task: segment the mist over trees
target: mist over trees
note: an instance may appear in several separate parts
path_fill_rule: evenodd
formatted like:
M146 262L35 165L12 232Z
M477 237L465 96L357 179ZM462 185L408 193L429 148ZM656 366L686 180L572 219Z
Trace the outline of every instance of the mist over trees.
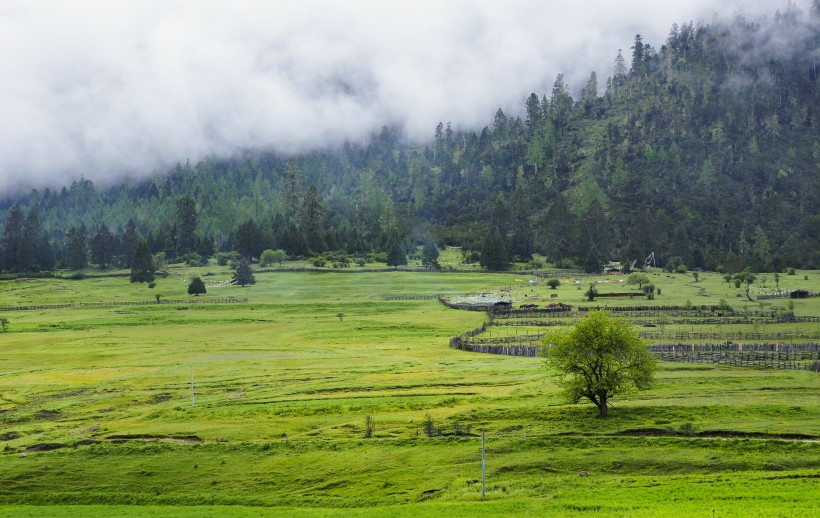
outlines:
M654 250L659 265L672 264L706 268L780 270L786 267L820 268L820 133L818 79L820 60L820 3L807 12L790 9L763 23L737 19L705 25L673 25L666 41L657 48L636 34L631 48L614 51L611 78L593 72L576 98L562 75L557 75L550 91L522 97L521 117L496 111L480 131L461 131L444 121L431 130L431 141L424 147L404 146L400 131L386 126L366 144L347 143L340 149L289 157L254 151L238 157L187 162L147 181L122 183L103 191L82 176L60 191L33 191L27 196L0 202L2 269L14 272L88 265L131 267L140 239L150 253L163 252L170 258L192 261L233 250L248 260L259 258L264 250L282 249L290 256L311 256L336 251L352 255L379 254L398 266L413 244L422 245L429 240L481 253L481 263L489 269L503 269L513 260L527 260L535 251L556 262L594 271L607 261L640 261Z

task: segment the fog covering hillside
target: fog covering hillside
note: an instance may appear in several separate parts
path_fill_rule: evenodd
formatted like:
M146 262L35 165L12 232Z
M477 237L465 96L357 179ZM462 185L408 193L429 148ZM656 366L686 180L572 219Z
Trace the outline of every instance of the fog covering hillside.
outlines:
M583 90L574 95L561 74L549 92L535 92L522 102L521 114L487 113L487 126L476 132L457 131L459 121L444 121L431 130L426 146L408 146L399 128L384 127L371 141L289 157L254 149L230 158L215 157L192 163L181 156L179 165L146 181L127 181L106 190L81 177L59 191L47 189L2 202L2 266L10 272L69 265L70 241L84 235L87 247L104 224L113 234L112 248L119 246L130 219L152 251L173 257L234 249L256 258L264 248L282 248L292 255L315 255L337 250L354 255L389 251L394 245L433 241L499 257L493 268L538 252L553 261L595 269L607 260L641 260L654 250L658 262L708 268L778 270L787 267L820 268L820 96L820 1L805 13L793 8L759 22L740 18L701 25L673 25L665 42L650 42L636 36L631 48L613 52L613 77L591 74ZM115 264L131 260L119 248Z

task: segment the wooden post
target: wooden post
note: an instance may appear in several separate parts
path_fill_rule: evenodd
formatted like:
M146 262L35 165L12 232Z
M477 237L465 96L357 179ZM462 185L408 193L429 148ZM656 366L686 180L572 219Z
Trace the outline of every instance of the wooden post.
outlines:
M485 442L485 433L482 429L482 451L481 449L482 457L481 463L482 473L482 479L481 498L482 502L485 498L485 492L486 470Z

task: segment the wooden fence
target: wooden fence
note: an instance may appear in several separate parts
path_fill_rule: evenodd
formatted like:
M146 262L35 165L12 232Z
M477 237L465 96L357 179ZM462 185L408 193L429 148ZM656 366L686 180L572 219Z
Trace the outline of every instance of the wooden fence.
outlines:
M676 345L662 345L650 346L650 350L656 358L665 361L689 363L699 363L720 364L741 367L750 367L771 368L785 370L809 370L815 372L820 372L820 344L712 344L700 345L678 344Z
M764 332L744 331L724 332L703 332L675 331L671 332L653 331L639 331L639 336L647 339L664 340L668 339L681 341L696 340L774 340L777 342L787 340L813 338L820 338L820 331L814 332L810 332L799 330L766 333Z
M100 302L86 302L63 304L59 304L28 306L6 306L0 307L0 311L17 311L46 310L80 307L98 307L121 306L148 306L168 304L173 305L212 304L226 304L247 303L249 299L235 299L231 298L223 299L212 299L200 298L202 299L176 300L171 299L156 301L122 301Z

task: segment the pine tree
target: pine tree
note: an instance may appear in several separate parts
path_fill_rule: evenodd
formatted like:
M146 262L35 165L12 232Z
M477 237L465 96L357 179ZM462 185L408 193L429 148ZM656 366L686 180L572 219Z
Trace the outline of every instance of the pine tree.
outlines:
M7 218L2 239L3 267L5 270L12 271L18 270L18 251L23 234L24 226L24 214L22 209L19 205L15 204L11 209Z
M26 218L23 229L17 252L17 269L24 271L38 271L46 266L41 264L40 257L39 248L42 244L42 231L37 214L33 209Z
M264 238L264 234L253 219L249 219L238 227L234 248L239 254L247 260L251 260L254 257L259 257L265 247Z
M407 265L407 256L401 241L397 239L395 239L389 248L387 260L387 265L397 268L399 266Z
M284 209L287 216L295 220L298 216L301 205L303 178L303 173L301 168L295 159L290 159L287 163L280 190Z
M133 262L134 256L139 241L139 237L133 219L129 219L121 239L121 243L122 265L127 268L131 268Z
M197 296L200 294L206 294L206 287L204 283L200 277L194 277L190 283L188 287L187 292L189 295L193 295Z
M485 239L480 254L480 265L489 270L497 271L506 269L509 265L510 261L506 243L502 236L499 227L492 226Z
M198 215L195 200L189 197L184 197L177 202L175 223L174 227L175 231L173 236L176 254L181 256L196 250L197 244L197 238L196 231L198 224Z
M242 286L251 285L255 284L255 278L253 274L252 270L246 260L241 260L236 269L233 279L234 283Z
M81 223L80 227L72 226L66 235L66 264L69 269L78 270L85 268L88 264L88 235L85 225Z
M136 246L131 269L130 278L131 282L152 282L155 277L156 268L150 251L145 241L140 240Z
M422 256L422 263L426 268L433 269L439 269L438 256L439 258L439 251L434 240L431 238L427 238L424 242Z
M301 227L305 236L309 250L313 253L320 253L325 250L325 243L323 233L323 223L325 211L321 198L315 185L311 185L302 204L301 213Z
M113 235L105 224L102 224L97 233L91 240L90 246L91 250L91 257L92 263L98 264L101 269L105 269L112 261L114 255L115 245L115 240Z

